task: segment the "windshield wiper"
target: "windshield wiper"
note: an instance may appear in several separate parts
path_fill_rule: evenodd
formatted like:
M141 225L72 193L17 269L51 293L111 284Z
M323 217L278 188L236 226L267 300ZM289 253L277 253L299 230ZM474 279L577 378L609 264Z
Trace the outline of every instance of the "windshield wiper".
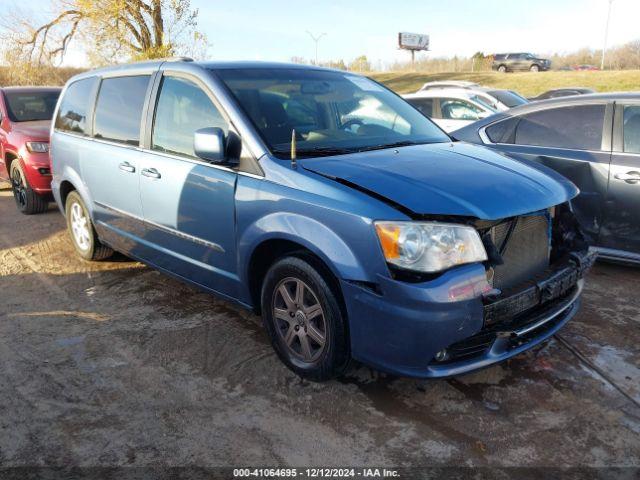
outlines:
M318 146L311 148L299 148L295 151L299 157L318 157L338 155L394 148L424 144L429 142L422 142L410 141L403 141L360 147L324 147ZM275 148L271 150L278 155L286 154L288 159L290 155L290 149L279 148Z
M338 155L353 153L359 150L352 148L326 147L318 147L320 146L312 148L299 148L295 151L299 157L316 157ZM272 149L273 153L280 154L287 154L288 158L290 155L290 149L278 148Z
M391 143L381 144L363 147L358 149L359 153L360 152L375 150L379 150L391 148L397 148L401 147L417 145L426 143L430 142L420 142L405 140L407 141L400 141Z

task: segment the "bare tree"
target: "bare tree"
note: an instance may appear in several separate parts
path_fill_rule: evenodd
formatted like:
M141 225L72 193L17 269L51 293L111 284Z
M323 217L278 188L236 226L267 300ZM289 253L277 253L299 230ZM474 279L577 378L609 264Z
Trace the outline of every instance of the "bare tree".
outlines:
M62 60L71 42L77 41L84 46L90 58L96 63L125 59L157 58L179 54L185 50L194 48L194 43L206 44L206 37L197 30L198 10L191 8L190 0L51 0L53 15L47 22L34 24L28 20L29 15L13 15L5 22L3 39L15 55L26 62L38 64L58 62Z

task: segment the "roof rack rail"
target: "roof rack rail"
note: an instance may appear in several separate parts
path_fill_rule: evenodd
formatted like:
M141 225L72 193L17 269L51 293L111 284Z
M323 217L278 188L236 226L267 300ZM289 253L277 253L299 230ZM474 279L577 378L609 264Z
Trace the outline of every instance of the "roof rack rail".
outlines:
M193 58L185 56L174 56L170 57L157 59L159 60L169 62L176 62L180 61L189 62L193 62L194 60Z

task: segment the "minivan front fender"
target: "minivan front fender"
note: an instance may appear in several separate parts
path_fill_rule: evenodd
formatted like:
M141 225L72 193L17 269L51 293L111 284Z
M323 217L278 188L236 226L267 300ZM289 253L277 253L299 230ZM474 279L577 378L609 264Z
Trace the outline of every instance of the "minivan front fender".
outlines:
M239 266L242 273L241 284L248 285L251 277L251 261L253 253L262 244L267 241L278 240L295 243L308 250L321 259L336 277L341 279L363 281L369 281L369 276L358 258L346 242L332 230L318 221L302 215L289 212L276 212L260 218L243 231L239 239Z

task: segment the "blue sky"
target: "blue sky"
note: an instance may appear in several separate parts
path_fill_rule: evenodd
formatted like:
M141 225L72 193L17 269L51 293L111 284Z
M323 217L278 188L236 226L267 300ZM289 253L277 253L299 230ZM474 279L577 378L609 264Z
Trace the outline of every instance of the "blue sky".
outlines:
M426 33L431 36L432 52L423 55L439 56L470 55L479 50L488 53L509 50L523 50L541 54L574 50L583 47L602 48L608 0L404 0L400 1L364 0L313 0L309 1L261 0L235 0L231 1L191 0L193 6L199 9L199 28L206 33L212 45L208 56L213 59L249 59L287 61L296 56L312 59L315 55L314 44L306 32L326 33L319 45L319 60L342 59L348 61L361 54L366 54L375 66L382 66L397 60L408 59L408 54L396 49L397 33L403 31ZM611 19L609 45L620 44L640 37L636 22L640 16L640 0L614 0ZM18 5L45 19L51 0L0 0L5 5ZM74 47L66 59L68 64L83 64L83 53Z

